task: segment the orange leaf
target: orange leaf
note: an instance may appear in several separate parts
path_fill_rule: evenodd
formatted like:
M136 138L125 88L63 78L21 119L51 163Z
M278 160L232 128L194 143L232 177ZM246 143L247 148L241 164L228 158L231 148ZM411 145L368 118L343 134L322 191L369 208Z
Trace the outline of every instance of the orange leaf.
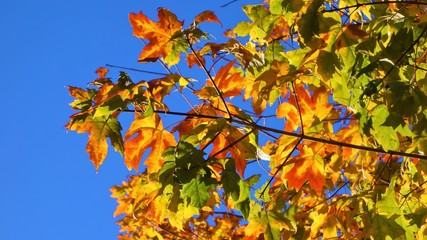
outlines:
M116 118L110 117L106 118L102 117L97 118L93 118L90 116L86 116L79 113L71 116L71 121L66 125L66 129L78 131L76 132L81 133L88 132L89 138L86 148L86 152L88 152L91 160L94 164L97 172L99 167L103 162L106 157L108 152L108 148L107 137L110 138L111 143L116 151L123 153L123 140L120 132L122 128Z
M301 113L302 121L305 127L311 127L315 121L322 121L328 116L332 109L333 105L329 103L329 93L325 87L320 87L314 90L312 96L310 96L310 92L303 86L298 86L295 90L299 103ZM297 121L296 115L300 116L297 110L297 105L294 97L289 97L289 103L283 104L279 106L277 114L278 114L282 117L287 117L286 129L289 130L289 129L296 130L299 125L300 125L299 116ZM295 107L288 107L293 106Z
M199 54L199 50L195 50L197 57L195 54L191 53L187 54L186 58L189 68L192 68L196 63L201 69L203 64L204 66L205 64L205 59Z
M215 153L215 157L219 159L226 158L229 152L231 156L235 161L235 166L238 173L243 177L246 166L248 160L256 158L256 147L249 142L249 136L244 137L245 133L238 129L230 125L228 125L216 139L212 142L213 148L209 156L213 156ZM221 152L218 154L216 153Z
M299 190L307 180L311 187L311 188L319 194L321 194L323 187L326 183L325 176L324 165L323 161L320 156L314 153L312 149L309 146L305 145L300 151L301 153L295 162L295 164L289 172L285 174L285 178L287 179L289 188L294 187Z
M163 164L162 153L170 146L177 145L173 134L163 129L162 121L158 115L154 114L148 117L144 118L137 114L136 118L125 135L124 152L125 163L130 171L133 168L138 171L139 164L144 153L150 148L152 149L144 162L147 167L147 172L151 173L159 171Z
M209 122L216 121L213 119L203 118L191 117L187 117L187 118L180 122L177 126L173 128L171 132L174 132L178 131L179 135L180 138L185 135L189 134L197 126L205 122ZM196 109L197 111L192 110L188 112L189 115L196 114L198 114L208 116L218 116L218 115L211 105L201 105Z
M195 17L194 22L197 24L204 22L215 22L221 25L222 27L222 24L217 17L212 11L208 10L199 14Z
M282 102L278 107L276 111L276 114L278 118L286 118L285 131L293 131L299 128L300 126L300 120L298 115L298 111L296 107L288 102Z
M132 13L128 16L133 29L134 36L149 40L149 42L143 49L139 59L140 62L152 62L157 60L161 56L165 58L166 56L170 55L173 49L174 41L170 41L172 37L176 32L181 30L183 25L183 21L178 21L176 15L164 8L158 8L158 22L154 22L141 12L137 14ZM176 54L169 63L174 64L179 61L179 54Z
M245 83L245 78L243 77L242 76L240 72L235 72L236 69L233 66L235 62L235 60L229 63L221 68L215 77L215 82L221 91L224 98L228 97L237 96L241 94L242 90L245 86L244 81Z
M105 76L108 72L109 71L108 69L103 67L99 67L95 72L98 74L98 78L101 79L105 78Z

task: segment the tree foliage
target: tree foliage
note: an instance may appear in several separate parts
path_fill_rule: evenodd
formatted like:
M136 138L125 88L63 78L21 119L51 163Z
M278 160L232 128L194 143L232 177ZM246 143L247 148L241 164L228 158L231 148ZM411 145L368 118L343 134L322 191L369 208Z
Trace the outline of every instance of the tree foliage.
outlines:
M144 165L142 172L111 188L112 194L119 204L113 216L120 216L121 239L296 239L323 238L422 239L427 232L427 194L425 188L427 174L427 3L416 1L378 1L268 0L261 4L242 6L247 19L223 33L225 37L213 38L201 29L207 21L222 27L222 23L212 11L207 10L197 15L188 26L168 9L158 8L158 20L149 18L142 12L128 15L134 36L147 41L137 61L149 64L163 64L168 71L163 77L135 82L123 71L116 82L107 77L108 68L98 68L98 76L87 89L69 86L69 91L74 100L70 105L76 111L65 128L90 135L86 149L97 171L107 155L108 141L116 151L124 156L124 162L129 169L141 170L141 160ZM120 119L125 114L134 116L129 128L123 132ZM173 70L175 66L191 68L189 76ZM176 120L165 128L165 116Z

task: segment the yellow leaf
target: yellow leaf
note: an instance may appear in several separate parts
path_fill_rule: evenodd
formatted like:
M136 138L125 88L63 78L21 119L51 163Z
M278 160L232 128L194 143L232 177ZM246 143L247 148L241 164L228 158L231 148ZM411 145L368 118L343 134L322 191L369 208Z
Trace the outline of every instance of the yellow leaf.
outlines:
M152 148L144 163L147 167L147 172L151 173L159 171L164 161L162 157L163 152L170 146L177 145L173 134L163 129L163 126L160 117L156 114L143 118L139 115L138 115L125 135L125 140L124 147L125 163L129 170L133 168L138 171L139 164L144 153L150 148Z

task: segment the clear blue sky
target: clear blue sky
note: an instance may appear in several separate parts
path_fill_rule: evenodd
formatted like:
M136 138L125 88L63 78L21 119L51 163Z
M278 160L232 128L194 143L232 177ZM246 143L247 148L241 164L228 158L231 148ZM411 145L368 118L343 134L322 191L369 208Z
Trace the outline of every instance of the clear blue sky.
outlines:
M2 102L0 120L2 131L0 137L0 149L2 153L0 160L0 205L2 212L0 216L0 238L5 240L38 239L115 239L119 229L114 223L113 213L116 206L115 200L110 197L109 187L121 183L130 173L126 168L121 157L117 154L110 154L97 175L85 151L87 136L74 133L66 133L64 126L72 112L68 105L71 100L65 86L70 85L82 87L95 78L95 69L106 64L113 64L149 70L146 66L135 63L142 47L141 41L133 37L127 17L128 13L142 11L154 19L157 7L166 7L178 15L179 19L186 19L187 26L194 16L204 10L213 9L227 29L244 19L239 7L245 3L259 3L263 1L240 0L224 8L218 7L231 0L203 1L198 0L174 1L123 1L99 0L85 1L81 0L69 1L40 0L36 1L3 1L0 10L0 77ZM114 78L118 75L116 69L110 76Z

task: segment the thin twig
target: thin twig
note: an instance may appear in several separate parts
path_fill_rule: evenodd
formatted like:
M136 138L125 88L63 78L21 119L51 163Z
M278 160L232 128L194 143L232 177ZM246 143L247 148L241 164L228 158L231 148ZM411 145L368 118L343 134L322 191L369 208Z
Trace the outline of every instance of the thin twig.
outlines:
M212 157L214 157L218 155L223 152L232 147L241 141L252 133L255 129L252 129L252 130L248 132L241 137L236 140L228 145L211 156Z
M220 6L222 8L223 8L239 0L231 0L231 1L225 4Z
M194 49L189 39L187 39L188 44L190 49L196 58L196 59L201 67L202 66L203 69L205 73L208 77L212 83L218 95L223 103L224 106L228 115L228 120L232 119L232 117L229 110L225 100L222 95L219 88L218 87L210 73L207 69L205 65L201 62L200 58Z
M308 209L302 210L302 212L306 212L311 210L320 205L327 203L327 201L328 201L334 197L335 197L336 194L344 187L350 183L349 181L346 181L342 186L337 189L336 190L332 195L325 199L325 201L314 205L314 206L309 207Z
M212 213L217 214L225 215L230 216L231 216L239 218L243 218L243 216L235 214L236 213L225 212L219 211L215 211Z
M293 80L291 83L293 89L292 94L293 92L294 99L296 103L297 109L299 115L301 130L301 135L304 135L304 128L303 124L302 115L298 99L295 86Z
M269 180L267 184L265 186L263 190L260 194L260 199L263 196L265 191L272 181L276 176L278 173L283 167L289 159L292 154L296 149L301 142L302 140L302 138L300 138L291 151L286 158L282 163L276 170L275 172Z
M383 2L379 2L361 3L357 4L340 8L327 9L323 9L320 13L333 12L344 10L351 8L359 8L363 6L376 5L382 4L399 3L403 4L420 5L427 5L427 3L426 2L410 1L381 1Z
M192 109L194 112L198 113L198 112L194 107L186 96L179 87L174 84L174 86L187 103ZM167 71L171 74L173 74L172 72L166 64L160 59L156 60L159 61L161 64L165 69ZM180 70L178 70L180 77L183 77L179 71Z
M153 71L149 71L132 68L119 66L115 65L107 64L104 66L112 68L116 68L126 70L145 73L151 74L164 76L168 76L170 74L155 72Z

